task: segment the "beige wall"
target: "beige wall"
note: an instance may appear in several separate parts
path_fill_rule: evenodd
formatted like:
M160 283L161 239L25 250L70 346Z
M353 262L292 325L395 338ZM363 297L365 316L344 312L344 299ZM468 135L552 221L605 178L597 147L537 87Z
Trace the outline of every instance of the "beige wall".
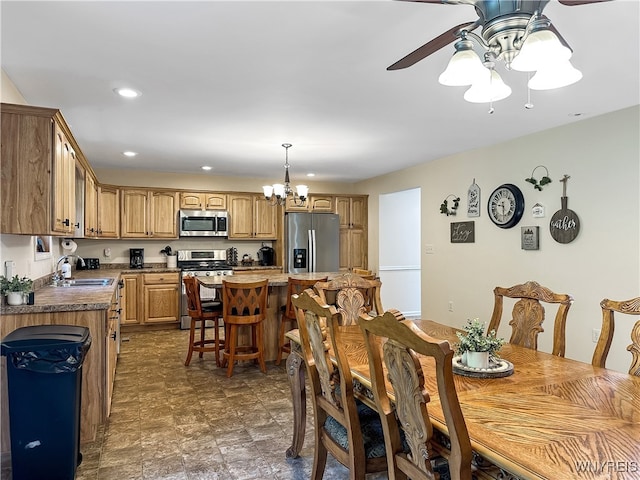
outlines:
M490 147L467 152L359 183L358 188L369 194L369 267L376 268L378 253L378 194L420 187L422 194L422 223L420 232L422 249L422 316L461 327L468 317L489 321L493 306L493 288L535 280L557 292L573 294L575 300L568 317L567 357L589 362L595 345L592 341L592 329L600 328L601 316L599 302L606 297L619 300L640 296L640 179L639 118L640 110L637 106ZM514 228L505 230L495 227L486 216L486 202L491 192L502 183L515 183L524 192L526 207L522 221ZM567 186L568 206L578 214L581 224L580 235L570 244L557 244L549 234L549 219L560 207L563 173L571 176ZM628 328L617 330L609 365L619 370L627 370L631 358L625 347L629 343ZM475 244L451 244L449 238L450 222L475 220ZM540 226L540 248L537 252L520 250L520 227L526 225ZM473 219L466 216L467 192L474 179L481 189L481 217ZM540 192L524 181L540 163L547 167L553 181ZM461 197L460 213L454 218L439 214L439 205L450 192ZM531 207L540 202L546 209L546 218L532 218ZM550 351L552 329L549 325L543 335L541 350ZM509 316L498 333L510 337ZM425 254L426 244L434 245L435 254ZM454 301L454 312L448 312L448 301Z

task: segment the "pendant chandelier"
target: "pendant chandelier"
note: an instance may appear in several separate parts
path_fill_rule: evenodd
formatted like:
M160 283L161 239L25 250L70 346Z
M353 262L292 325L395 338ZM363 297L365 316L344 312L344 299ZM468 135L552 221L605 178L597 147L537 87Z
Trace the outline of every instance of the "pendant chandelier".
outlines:
M285 170L284 184L276 184L265 186L263 186L264 195L267 201L271 201L272 206L281 205L286 205L287 197L291 197L294 204L298 206L304 206L308 195L308 187L305 185L300 185L296 186L296 191L293 190L290 185L289 171L288 150L293 145L288 143L281 144L285 149L285 154L286 158L284 166Z

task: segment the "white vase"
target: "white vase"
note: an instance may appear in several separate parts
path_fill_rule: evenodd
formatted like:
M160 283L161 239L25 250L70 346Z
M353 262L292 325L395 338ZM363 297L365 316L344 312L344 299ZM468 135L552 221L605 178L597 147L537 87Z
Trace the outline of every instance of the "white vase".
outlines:
M482 369L488 369L489 365L489 352L478 352L468 351L466 358L468 367Z
M24 296L22 292L8 292L7 295L7 304L10 305L22 305L24 300Z

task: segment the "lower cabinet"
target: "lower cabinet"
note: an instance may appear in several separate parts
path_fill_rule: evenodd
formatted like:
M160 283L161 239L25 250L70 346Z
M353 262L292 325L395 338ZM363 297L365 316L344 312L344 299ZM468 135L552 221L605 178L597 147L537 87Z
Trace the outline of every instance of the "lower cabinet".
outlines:
M90 310L11 314L2 315L0 326L0 337L3 338L10 333L20 327L39 325L71 325L88 327L92 341L83 363L82 369L80 435L81 443L95 441L99 426L107 420L110 410L110 392L112 391L117 351L116 342L108 335L115 329L116 323L111 320L112 312L107 310ZM10 451L9 421L6 377L3 373L0 377L0 405L1 450L3 454ZM5 372L6 357L2 356L0 360L1 371Z
M122 325L144 325L178 323L179 319L180 280L178 272L164 272L162 273L125 274L121 276L124 283L122 298Z
M142 275L143 279L143 320L145 324L160 323L177 323L179 319L179 273L152 273Z

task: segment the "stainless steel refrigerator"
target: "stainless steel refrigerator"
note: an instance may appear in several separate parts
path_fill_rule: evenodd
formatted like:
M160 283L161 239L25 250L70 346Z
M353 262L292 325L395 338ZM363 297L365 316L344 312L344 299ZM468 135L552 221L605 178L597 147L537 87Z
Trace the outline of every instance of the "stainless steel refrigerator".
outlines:
M339 268L339 218L338 214L322 213L288 213L285 217L286 261L288 273L329 272L337 272Z

